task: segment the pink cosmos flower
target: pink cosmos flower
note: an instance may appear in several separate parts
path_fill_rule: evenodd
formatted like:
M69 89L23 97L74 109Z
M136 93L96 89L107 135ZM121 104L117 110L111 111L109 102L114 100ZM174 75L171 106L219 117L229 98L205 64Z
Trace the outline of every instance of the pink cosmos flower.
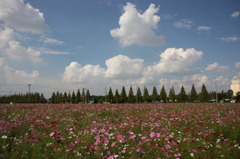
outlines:
M124 138L124 136L122 135L117 135L117 139L120 140Z
M149 136L152 138L155 137L155 132L151 132Z
M111 147L114 147L116 144L116 142L113 142L111 145Z
M60 148L56 148L56 151L60 151L62 149Z
M148 137L145 136L142 136L141 139L144 140Z
M156 137L160 137L161 136L160 133L156 133L155 135Z
M69 146L73 147L75 144L72 142L70 142Z

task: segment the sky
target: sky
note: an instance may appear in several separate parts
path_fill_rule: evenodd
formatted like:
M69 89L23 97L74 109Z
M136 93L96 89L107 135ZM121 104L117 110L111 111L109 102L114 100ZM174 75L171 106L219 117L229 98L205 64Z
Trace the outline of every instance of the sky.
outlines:
M182 84L188 93L193 83L198 91L204 83L209 91L222 90L229 90L231 79L240 75L240 0L180 0L134 0L130 1L120 0L6 0L0 0L0 95L12 93L23 93L28 92L27 84L31 84L31 91L43 93L49 97L53 91L70 92L89 88L91 94L102 95L111 87L120 91L123 86L128 90L131 85L135 91L137 87L148 87L151 94L153 86L157 86L158 93L163 85L168 93L170 87L174 86L176 94Z

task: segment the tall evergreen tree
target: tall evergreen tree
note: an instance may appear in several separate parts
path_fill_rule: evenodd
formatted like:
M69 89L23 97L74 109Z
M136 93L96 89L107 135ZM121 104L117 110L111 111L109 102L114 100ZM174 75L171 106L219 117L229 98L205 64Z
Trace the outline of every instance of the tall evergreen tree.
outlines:
M143 100L146 104L147 103L149 102L149 96L148 89L145 87L144 87Z
M75 102L78 103L80 102L81 94L79 88L76 95L76 97Z
M116 103L118 103L120 99L119 92L118 94L118 89L116 89L115 94L115 99Z
M109 91L107 97L107 102L113 102L114 100L114 98L111 87L110 86Z
M57 91L55 99L55 103L60 103L60 95L58 91Z
M127 103L127 97L125 88L123 85L120 97L120 100L118 100L122 103Z
M158 93L156 87L154 85L151 97L152 102L154 103L158 101Z
M190 91L189 100L191 102L195 102L193 101L197 100L197 94L194 84L192 84L191 93Z
M209 94L206 88L205 84L203 84L201 90L200 95L199 93L199 98L201 102L207 102L209 99Z
M70 91L69 91L67 99L67 102L71 102L71 96Z
M128 102L130 103L134 103L135 101L135 99L133 91L132 86L130 86L128 97Z
M85 99L86 95L85 94L85 89L83 87L82 92L82 101L84 104L86 100Z
M175 102L176 98L176 96L175 91L173 85L171 89L170 87L169 95L168 98L169 96L169 101L174 102Z
M66 92L64 92L63 99L64 104L65 103L68 102L68 97Z
M187 97L183 84L180 91L180 92L178 96L178 101L181 102L186 102L187 101Z
M76 99L75 92L73 90L71 98L72 103L75 103Z
M55 92L53 92L51 98L51 103L56 103L56 97Z
M86 103L89 103L90 99L90 93L89 89L87 89L86 96Z
M164 85L163 85L160 92L160 96L159 97L161 101L166 102L167 98L167 95L165 90Z
M141 90L138 86L136 97L136 101L137 103L141 103L142 99L142 95Z

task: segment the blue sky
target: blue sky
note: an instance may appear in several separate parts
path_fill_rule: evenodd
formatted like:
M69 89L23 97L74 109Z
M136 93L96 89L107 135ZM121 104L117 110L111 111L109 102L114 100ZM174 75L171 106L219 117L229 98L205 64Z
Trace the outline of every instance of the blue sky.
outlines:
M153 86L157 86L159 91L163 84L167 90L173 85L177 91L182 84L188 92L193 83L199 89L204 82L209 90L215 90L214 79L216 79L219 90L229 90L232 77L240 75L240 2L236 0L199 0L195 1L189 0L171 0L167 1L161 0L136 0L132 1L118 0L15 0L0 0L0 74L0 94L6 94L10 92L28 92L27 83L32 83L32 91L44 92L47 96L53 91L75 91L79 88L88 88L92 94L104 94L105 86L108 88L119 89L123 86L148 87L150 92Z

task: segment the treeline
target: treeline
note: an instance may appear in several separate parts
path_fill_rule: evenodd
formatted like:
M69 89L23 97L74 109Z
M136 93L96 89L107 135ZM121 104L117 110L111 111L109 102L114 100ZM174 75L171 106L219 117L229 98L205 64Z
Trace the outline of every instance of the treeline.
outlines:
M46 103L47 101L44 96L43 94L37 93L27 93L25 94L18 94L8 95L0 96L0 103L12 103L10 102L15 103Z
M154 86L152 90L151 95L148 90L145 86L142 93L141 91L142 90L138 87L135 95L134 95L132 86L131 86L127 95L125 88L123 86L120 94L116 88L115 93L114 95L110 86L106 99L107 102L116 103L143 103L141 102L148 103L153 103L164 102L162 103L169 102L212 102L216 100L216 92L208 92L205 85L203 84L201 88L201 92L197 93L197 92L193 83L190 93L186 93L184 86L181 86L180 92L179 93L175 93L174 87L171 87L168 94L166 93L164 85L162 87L159 93L158 92L156 87ZM217 93L218 101L223 101L227 99L232 99L233 97L233 92L230 90L226 92L222 91L221 93Z
M50 102L55 104L62 103L80 103L78 102L84 103L88 103L90 102L92 98L88 89L87 89L85 93L85 88L84 90L83 88L81 93L79 89L78 89L76 93L73 91L71 94L69 90L68 94L67 92L62 93L57 91L56 94L54 91L52 94L51 98L49 100Z
M156 103L163 102L161 103L170 102L215 102L217 97L217 102L224 101L229 101L233 99L240 102L240 91L237 96L233 97L233 90L228 90L227 92L223 91L217 93L214 91L208 92L205 85L203 84L199 93L196 91L194 83L191 88L190 92L186 93L184 86L181 86L180 92L176 93L173 86L171 87L168 94L166 93L164 85L163 85L158 93L158 88L154 86L150 93L146 87L143 88L143 91L138 87L135 94L131 85L128 93L123 85L120 93L117 88L113 93L111 86L104 96L100 96L90 95L90 91L87 89L82 89L81 92L79 88L76 93L74 92L53 92L50 98L46 99L43 94L35 93L18 94L10 95L0 96L0 103L48 103L58 104L61 103L102 103L106 102L115 103Z

